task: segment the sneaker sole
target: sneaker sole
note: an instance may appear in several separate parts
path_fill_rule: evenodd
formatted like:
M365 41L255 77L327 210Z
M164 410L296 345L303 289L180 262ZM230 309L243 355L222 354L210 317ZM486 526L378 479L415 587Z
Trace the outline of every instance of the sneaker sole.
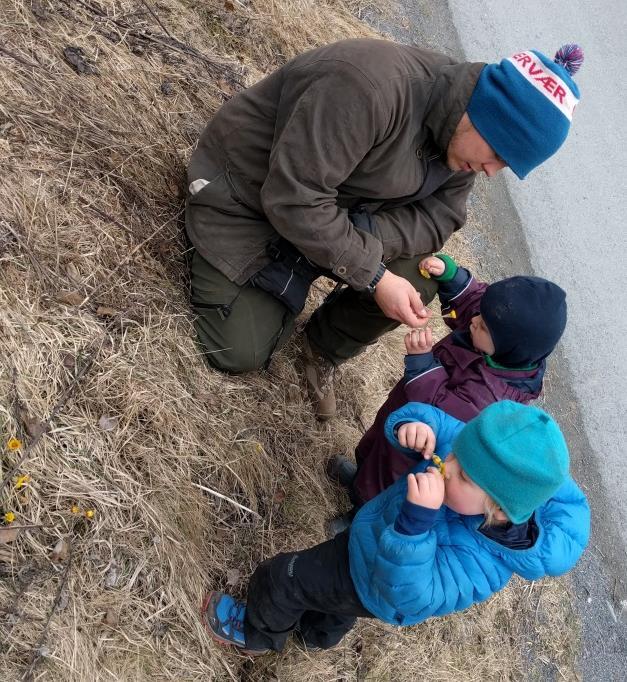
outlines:
M211 627L207 620L206 616L208 607L211 600L216 591L211 591L205 598L202 604L200 613L202 621L208 633L215 642L221 646L226 647L232 647L239 653L246 656L251 657L262 655L269 652L269 650L257 651L248 650L236 644L230 640L224 638L217 634Z

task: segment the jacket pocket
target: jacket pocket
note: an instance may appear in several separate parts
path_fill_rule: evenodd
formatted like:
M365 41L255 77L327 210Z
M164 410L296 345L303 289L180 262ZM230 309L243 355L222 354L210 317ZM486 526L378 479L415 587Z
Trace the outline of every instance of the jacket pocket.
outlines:
M210 179L202 178L198 178L190 183L188 186L188 199L191 201L196 200L201 193L209 187L219 181L224 176L224 172L214 176Z
M202 185L202 178L190 183L189 190L196 189L195 193L189 192L188 199L190 207L194 209L201 208L211 209L225 215L250 218L257 218L257 214L244 204L234 193L231 185L228 180L228 175L226 170L211 180L205 180L206 184Z

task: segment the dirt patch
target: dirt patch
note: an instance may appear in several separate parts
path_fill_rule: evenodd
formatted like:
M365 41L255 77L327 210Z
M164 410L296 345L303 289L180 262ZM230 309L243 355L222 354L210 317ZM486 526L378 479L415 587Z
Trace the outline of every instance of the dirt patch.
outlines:
M0 536L0 674L4 680L40 677L57 680L131 679L308 680L515 679L525 677L531 647L570 677L575 646L565 585L553 580L534 587L517 583L477 609L402 631L364 620L335 651L313 655L294 648L252 663L212 644L199 621L198 609L206 589L227 585L243 596L248 575L261 558L323 540L324 520L347 506L346 498L324 478L324 461L335 452L350 453L401 370L402 334L395 334L342 370L338 390L340 417L326 426L313 420L298 368L299 338L278 355L269 373L229 378L208 370L194 344L187 289L182 221L184 167L200 131L212 113L235 92L305 48L349 36L372 34L344 4L258 0L225 2L16 0L1 7L0 101L0 432L3 443L15 436L22 446L2 451L2 512L16 515ZM537 623L537 642L529 645L524 623ZM465 244L458 236L450 249L463 257ZM323 294L313 291L309 312Z

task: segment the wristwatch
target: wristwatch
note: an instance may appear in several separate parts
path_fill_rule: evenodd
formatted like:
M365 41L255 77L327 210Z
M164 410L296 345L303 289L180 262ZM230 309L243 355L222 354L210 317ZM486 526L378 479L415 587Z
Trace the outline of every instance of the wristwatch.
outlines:
M374 294L376 289L377 284L379 283L385 273L387 269L384 263L381 262L375 275L375 276L369 285L368 285L366 290L371 294Z

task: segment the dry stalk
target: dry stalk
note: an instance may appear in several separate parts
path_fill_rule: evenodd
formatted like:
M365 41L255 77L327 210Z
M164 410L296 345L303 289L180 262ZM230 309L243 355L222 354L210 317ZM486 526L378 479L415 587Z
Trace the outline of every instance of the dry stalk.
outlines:
M72 564L73 554L73 547L71 543L70 546L67 561L62 572L54 599L43 628L35 647L32 650L28 667L21 678L26 682L31 682L34 678L34 673L36 667L43 657L41 652L44 645L47 640L50 624L60 602L62 594L67 582Z
M99 8L83 0L75 0L82 6L91 13L96 15L104 20L113 24L120 28L127 34L141 41L151 42L183 54L191 56L203 62L210 72L215 75L228 75L236 83L241 84L240 76L237 70L230 65L218 61L204 54L200 51L176 39L166 30L157 18L159 25L163 28L167 35L161 36L152 33L144 29L136 30L130 23L109 16ZM142 1L152 15L155 16L149 6ZM62 1L71 8L71 2L67 0Z
M250 513L261 520L263 518L256 512L248 507L239 503L225 495L214 490L206 486L197 483L193 483L194 486L218 498L226 501L238 508Z
M167 28L162 22L158 15L147 0L141 0L142 3L146 8L151 15L167 35L170 38L178 43L180 43L170 32Z
M0 53L4 54L9 57L17 61L26 67L39 68L40 64L30 62L19 55L0 44Z
M92 349L87 355L83 363L70 383L68 384L55 404L48 417L40 423L40 430L27 445L22 454L13 466L9 470L3 479L0 485L0 492L4 489L44 436L49 432L53 422L62 410L69 399L73 396L74 392L91 367L101 347L106 334L103 334L99 340L101 345L92 344Z
M147 237L130 250L124 258L114 267L110 271L92 291L82 301L81 306L89 301L94 299L97 295L101 293L105 286L112 278L136 253L150 242L169 225L173 222L177 222L183 214L185 210L181 210L174 216L168 219L160 225ZM82 290L86 285L91 276L87 276L77 287Z

